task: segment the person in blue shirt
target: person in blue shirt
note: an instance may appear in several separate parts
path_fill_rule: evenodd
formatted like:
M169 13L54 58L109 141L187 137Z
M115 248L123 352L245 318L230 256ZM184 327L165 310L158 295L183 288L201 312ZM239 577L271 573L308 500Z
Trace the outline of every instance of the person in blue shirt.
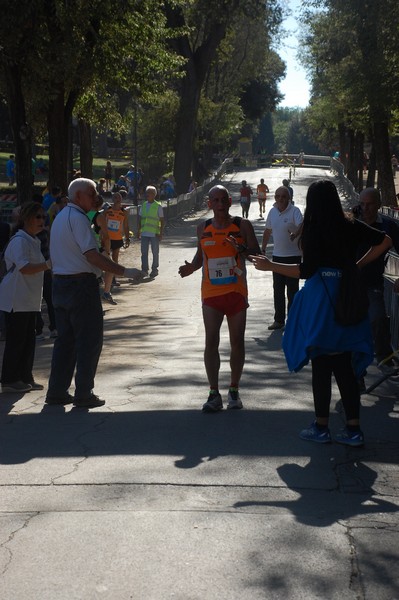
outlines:
M14 184L15 182L15 156L10 154L9 159L6 163L6 175L8 179L9 183L10 186Z

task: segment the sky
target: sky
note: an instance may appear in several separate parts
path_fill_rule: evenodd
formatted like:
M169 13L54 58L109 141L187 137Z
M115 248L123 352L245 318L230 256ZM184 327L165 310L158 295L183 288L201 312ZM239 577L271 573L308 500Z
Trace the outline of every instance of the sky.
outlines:
M281 57L286 63L286 78L280 82L279 89L285 96L284 100L279 104L279 107L307 107L309 99L309 84L306 78L306 72L300 66L296 58L298 43L297 39L299 28L299 24L294 15L299 15L300 0L285 0L285 4L290 8L292 15L284 21L283 25L288 34L277 50Z

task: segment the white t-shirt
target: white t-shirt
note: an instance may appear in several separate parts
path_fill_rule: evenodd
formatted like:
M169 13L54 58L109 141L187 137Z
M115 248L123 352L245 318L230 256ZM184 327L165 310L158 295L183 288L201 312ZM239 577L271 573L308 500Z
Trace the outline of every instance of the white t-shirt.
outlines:
M71 275L81 273L94 273L97 277L101 276L101 270L90 264L84 253L90 250L94 250L98 251L97 243L89 219L84 211L79 207L72 203L68 203L66 207L58 214L52 225L50 241L50 255L52 263L53 275Z
M140 208L139 215L140 217L145 216L148 214L150 207L152 203L145 201L145 202ZM156 237L156 233L146 231L142 231L141 233L141 237ZM163 209L161 205L159 205L157 215L159 219L163 218L164 216Z
M33 274L21 274L20 269L30 263L44 263L45 259L40 250L41 244L39 239L30 235L23 230L19 230L11 239L5 251L5 257L7 270L12 269L5 276L0 284L0 310L7 312L37 312L41 310L42 293L43 285L43 271Z
M281 213L275 205L269 211L266 221L265 228L272 230L273 241L274 243L273 255L278 256L301 256L302 253L298 246L298 238L292 241L290 239L290 232L295 234L302 222L303 218L300 210L290 202L284 211Z

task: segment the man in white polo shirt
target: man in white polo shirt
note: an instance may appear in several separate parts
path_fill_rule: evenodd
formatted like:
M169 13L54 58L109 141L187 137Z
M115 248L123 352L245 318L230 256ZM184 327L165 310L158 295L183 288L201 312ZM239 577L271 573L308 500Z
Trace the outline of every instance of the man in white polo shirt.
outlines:
M50 250L53 272L53 298L58 336L55 341L53 351L50 377L46 399L47 404L73 404L78 407L91 408L102 406L105 402L93 393L95 375L103 341L103 314L98 279L104 271L123 276L139 279L142 271L134 268L127 268L114 262L104 254L100 254L91 224L86 213L95 208L98 194L94 180L79 178L69 184L68 193L69 202L54 221L51 232ZM73 397L69 392L75 369L75 393Z
M275 203L269 212L266 221L261 250L265 253L271 234L273 238L273 261L288 264L297 264L301 262L301 252L298 246L298 237L303 219L301 211L291 203L289 189L283 185L275 190ZM288 312L294 297L299 288L299 279L284 276L273 272L274 309L275 308L274 321L267 329L271 330L282 329L285 323L286 313L285 290L287 290Z

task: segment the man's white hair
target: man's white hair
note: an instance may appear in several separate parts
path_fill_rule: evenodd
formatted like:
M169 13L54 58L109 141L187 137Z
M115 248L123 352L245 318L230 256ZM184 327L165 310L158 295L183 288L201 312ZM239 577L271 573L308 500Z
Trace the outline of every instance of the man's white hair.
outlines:
M94 181L90 179L86 178L77 178L71 182L68 188L68 197L69 201L74 202L77 192L82 191L86 191L90 187L97 189Z

